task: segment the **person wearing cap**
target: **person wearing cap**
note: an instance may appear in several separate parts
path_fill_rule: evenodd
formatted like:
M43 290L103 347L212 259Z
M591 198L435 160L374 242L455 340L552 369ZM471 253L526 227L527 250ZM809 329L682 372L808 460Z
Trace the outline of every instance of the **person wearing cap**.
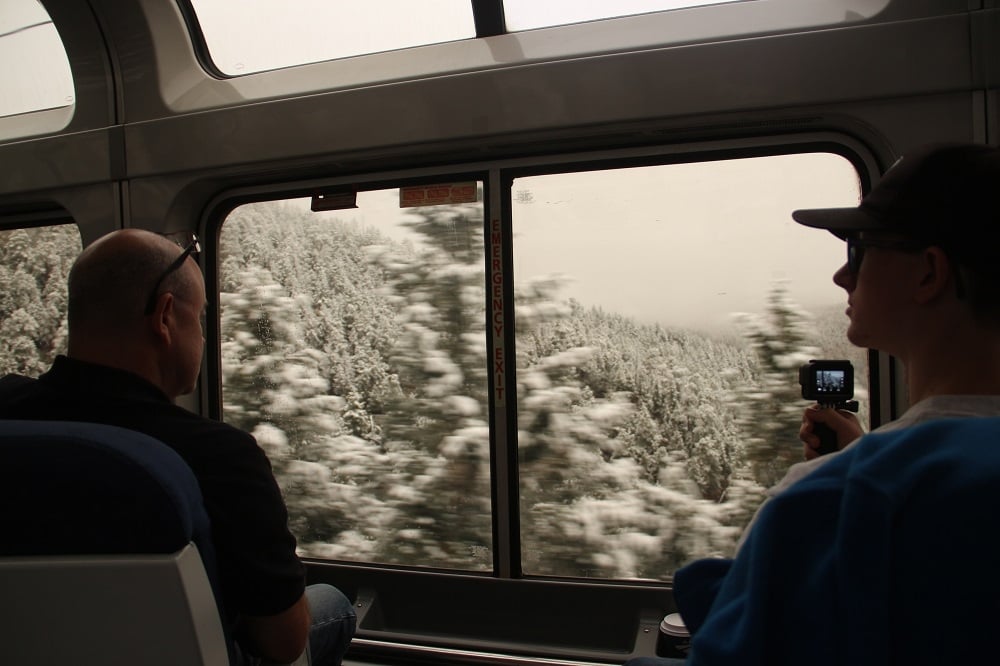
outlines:
M972 664L996 662L995 628L1000 622L1000 536L994 523L1000 512L1000 149L979 145L937 145L902 157L856 208L794 211L793 218L803 225L830 231L847 242L847 261L832 278L847 294L848 340L893 355L902 363L911 407L898 419L864 436L853 414L830 409L807 408L800 433L808 461L792 467L748 526L735 558L700 560L680 569L674 577L674 596L693 638L687 665L753 664ZM836 431L839 451L819 458L813 428L820 422ZM629 665L680 663L674 660L633 659Z
M930 419L1000 414L996 391L979 391L976 383L994 381L997 376L982 372L985 357L980 354L996 342L994 328L986 325L985 338L977 333L970 350L955 349L949 336L958 344L965 338L957 331L946 329L942 339L930 341L931 329L921 323L922 331L911 330L890 311L879 311L875 322L862 310L854 317L856 308L871 308L869 290L856 294L862 262L867 255L917 258L923 250L936 248L953 273L955 304L984 324L1000 320L1000 150L979 144L950 144L929 147L897 161L857 208L795 210L791 216L802 225L827 230L847 242L847 262L834 274L834 282L848 292L848 339L853 344L886 352L900 360L905 369L910 408L898 419L881 426L876 432L902 429ZM840 450L854 444L864 432L853 413L815 406L805 410L800 434L807 462L792 466L782 480L767 492L774 497L827 461L817 453L819 439L813 432L814 424L821 423L836 431ZM924 355L906 350L920 341L933 343ZM949 351L961 355L966 365L951 363ZM885 287L903 277L891 269ZM739 548L756 522L756 515L740 539ZM891 330L871 331L878 321L890 326ZM898 343L885 339L894 330ZM940 385L949 380L957 385L952 389Z

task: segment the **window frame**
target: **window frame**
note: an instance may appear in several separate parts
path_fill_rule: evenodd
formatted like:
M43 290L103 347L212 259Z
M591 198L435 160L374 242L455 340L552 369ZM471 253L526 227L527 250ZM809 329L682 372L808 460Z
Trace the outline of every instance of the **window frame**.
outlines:
M258 201L309 196L321 190L354 187L361 191L425 183L476 179L483 182L484 232L487 287L493 280L491 225L498 220L501 230L501 271L513 276L510 196L513 180L524 176L660 164L678 164L810 152L829 152L846 158L857 170L863 191L870 189L871 173L877 173L875 160L862 144L837 134L822 134L804 137L790 136L678 145L650 146L549 155L476 163L372 173L241 188L217 195L203 220L207 277L211 290L209 298L216 314L207 335L212 353L207 356L203 404L211 417L221 418L221 371L218 350L218 234L226 216L237 205ZM489 401L493 543L494 570L482 575L504 579L549 580L564 578L540 575L525 575L521 567L520 518L518 472L515 344L513 326L506 326L503 336L496 337L487 326L488 365L498 346L505 348L506 400L499 406L492 390ZM874 352L870 379L873 427L887 419L877 405L885 405L885 387L891 388L891 382L878 382L886 372L886 366ZM504 281L503 317L513 323L513 279ZM390 570L409 569L400 565L351 562L337 562L337 566L366 566ZM432 567L414 569L415 571L457 575L479 575ZM594 579L568 579L579 583L594 584ZM487 319L490 315L491 300L487 292ZM308 560L314 564L330 564L325 560Z

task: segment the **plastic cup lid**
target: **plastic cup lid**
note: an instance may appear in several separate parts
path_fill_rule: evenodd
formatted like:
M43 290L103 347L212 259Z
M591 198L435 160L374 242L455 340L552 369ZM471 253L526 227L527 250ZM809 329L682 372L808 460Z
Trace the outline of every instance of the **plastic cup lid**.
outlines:
M681 637L687 637L691 635L687 629L680 614L678 613L673 613L664 617L660 625L660 632L670 635Z

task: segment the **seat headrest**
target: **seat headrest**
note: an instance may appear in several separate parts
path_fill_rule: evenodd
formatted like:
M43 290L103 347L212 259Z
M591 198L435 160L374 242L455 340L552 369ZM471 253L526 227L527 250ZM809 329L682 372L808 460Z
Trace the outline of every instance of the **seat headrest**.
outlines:
M0 555L173 553L192 541L196 529L208 529L199 486L189 467L175 451L150 436L113 426L89 423L0 420L0 535Z

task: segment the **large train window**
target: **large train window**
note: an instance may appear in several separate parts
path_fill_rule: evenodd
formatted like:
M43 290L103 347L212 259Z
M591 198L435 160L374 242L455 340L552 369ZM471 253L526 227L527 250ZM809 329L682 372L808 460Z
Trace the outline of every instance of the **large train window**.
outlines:
M82 248L80 235L74 224L6 230L0 230L0 306L0 376L13 372L34 377L47 370L55 356L66 351L67 280L70 267Z
M866 352L845 342L844 294L831 280L844 258L844 243L825 232L803 228L789 217L793 208L856 205L860 195L858 174L847 160L834 154L807 153L673 164L588 164L585 170L519 169L493 182L511 183L492 230L510 220L512 271L495 271L503 233L484 238L482 181L361 191L331 192L324 200L293 199L241 205L228 215L219 238L223 419L252 433L269 454L286 501L303 556L486 572L508 555L526 576L663 579L693 557L728 554L769 486L802 456L797 434L802 407L797 367L813 358L850 358L858 369L858 397L865 398ZM495 546L492 535L507 518L492 515L490 429L495 429L498 453L517 446L519 535ZM499 378L516 399L498 398L487 346L507 343L502 332L486 331L497 309L513 306L515 376ZM485 243L489 243L493 280L511 280L507 306L492 287L487 311ZM497 479L498 511L507 511L507 483ZM517 554L501 550L519 542Z
M220 236L221 342L224 420L253 433L271 459L303 556L489 571L493 566L486 356L483 215L479 183L472 181L453 185L359 192L356 207L312 213L309 199L249 204L235 209L224 222Z
M731 554L737 538L764 493L802 453L797 435L803 402L797 381L799 365L813 358L852 358L863 394L867 355L846 342L845 294L832 283L832 274L844 261L844 244L829 233L803 228L790 219L795 208L857 205L859 177L848 161L832 154L798 154L732 160L534 175L515 178L512 185L513 257L517 359L517 407L523 572L528 574L661 579L695 557Z
M5 92L0 98L0 117L72 105L74 101L74 86L67 56L61 40L47 12L37 0L5 0L3 10L0 14L0 65L0 89Z

